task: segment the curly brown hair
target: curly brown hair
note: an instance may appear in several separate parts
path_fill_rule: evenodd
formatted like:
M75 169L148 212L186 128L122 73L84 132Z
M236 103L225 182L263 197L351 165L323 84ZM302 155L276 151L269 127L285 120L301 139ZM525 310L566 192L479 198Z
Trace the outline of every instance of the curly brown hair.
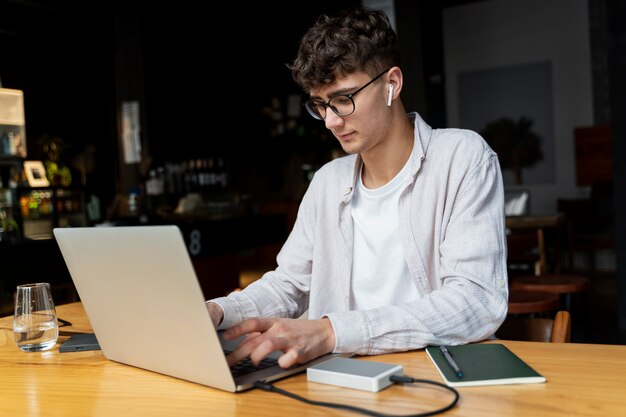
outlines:
M377 10L368 10L361 7L347 11L343 11L334 16L321 15L301 39L298 53L290 68L295 81L307 92L315 87L331 83L340 75L346 75L363 70L372 76L390 67L400 65L400 57L397 36L384 12Z

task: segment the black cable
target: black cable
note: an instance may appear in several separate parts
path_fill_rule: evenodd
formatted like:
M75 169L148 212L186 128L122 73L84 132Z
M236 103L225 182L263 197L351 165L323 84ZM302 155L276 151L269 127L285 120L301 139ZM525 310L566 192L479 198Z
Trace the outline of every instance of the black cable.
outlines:
M441 408L423 413L406 415L398 415L381 413L363 408L344 404L335 403L311 400L296 394L281 389L267 382L261 381L254 382L254 387L267 391L275 392L308 404L325 407L350 411L375 417L422 417L435 415L447 411L455 406L459 400L460 396L457 390L442 383L434 381L413 378L404 376L393 375L389 378L392 382L405 383L420 383L434 385L441 387L453 393L454 399L447 405Z

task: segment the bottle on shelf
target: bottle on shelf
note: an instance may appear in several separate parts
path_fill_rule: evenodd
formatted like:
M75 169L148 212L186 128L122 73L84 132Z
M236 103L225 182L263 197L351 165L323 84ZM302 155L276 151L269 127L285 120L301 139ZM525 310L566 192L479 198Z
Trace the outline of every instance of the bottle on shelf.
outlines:
M14 240L20 237L20 232L18 224L14 218L13 213L13 205L12 190L3 188L3 183L0 177L0 241L7 240Z

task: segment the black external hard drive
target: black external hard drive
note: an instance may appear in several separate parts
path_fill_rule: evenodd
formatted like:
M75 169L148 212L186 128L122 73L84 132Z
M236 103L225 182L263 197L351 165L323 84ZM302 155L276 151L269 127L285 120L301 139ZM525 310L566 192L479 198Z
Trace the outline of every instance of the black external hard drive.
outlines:
M84 333L82 334L76 334L72 336L66 341L60 345L59 352L72 352L92 350L100 350L100 347L94 333Z

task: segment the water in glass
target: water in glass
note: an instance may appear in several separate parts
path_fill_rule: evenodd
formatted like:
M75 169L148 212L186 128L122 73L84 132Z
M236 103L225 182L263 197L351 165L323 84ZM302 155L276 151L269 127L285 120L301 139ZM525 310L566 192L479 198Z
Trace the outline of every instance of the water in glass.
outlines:
M56 344L58 337L58 327L56 314L49 283L38 283L34 284L18 285L16 294L14 322L13 328L16 343L20 350L27 352L33 352L46 350L51 348Z

